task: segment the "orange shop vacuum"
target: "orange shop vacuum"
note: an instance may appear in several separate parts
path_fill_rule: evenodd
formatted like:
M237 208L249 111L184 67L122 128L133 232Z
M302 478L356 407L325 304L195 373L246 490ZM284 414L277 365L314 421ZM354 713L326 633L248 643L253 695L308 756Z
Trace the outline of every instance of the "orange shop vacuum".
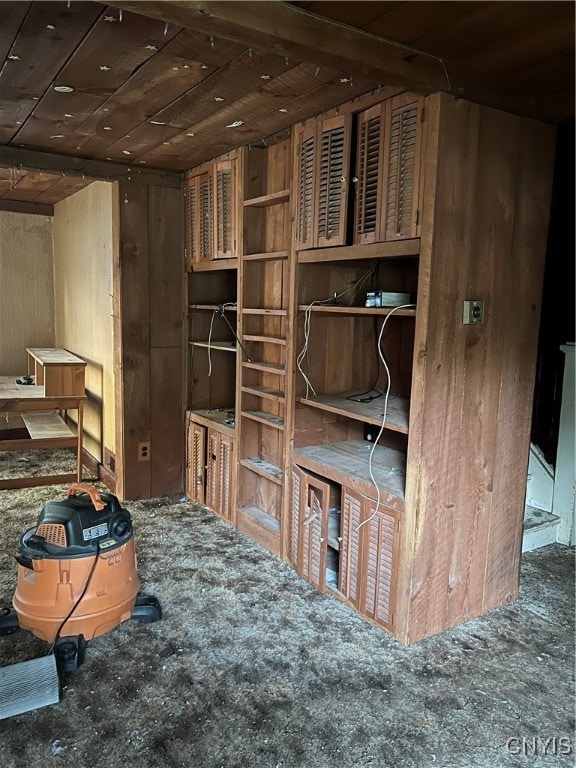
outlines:
M21 536L17 549L18 575L12 608L0 609L0 636L26 629L51 646L47 656L0 669L0 719L59 701L58 673L75 671L84 659L87 642L113 629L126 620L134 618L148 624L161 618L160 604L155 597L140 593L131 517L113 494L101 494L92 486L77 484L70 487L66 500L46 502L35 525Z

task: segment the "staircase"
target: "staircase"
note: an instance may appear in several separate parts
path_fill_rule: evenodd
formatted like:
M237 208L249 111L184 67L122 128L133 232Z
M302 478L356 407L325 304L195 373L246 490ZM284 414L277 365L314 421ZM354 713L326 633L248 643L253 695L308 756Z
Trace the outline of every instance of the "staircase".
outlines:
M557 542L560 525L560 517L552 512L554 489L554 468L546 462L542 453L537 446L531 443L529 462L525 512L523 526L524 532L523 537L522 552L527 552Z

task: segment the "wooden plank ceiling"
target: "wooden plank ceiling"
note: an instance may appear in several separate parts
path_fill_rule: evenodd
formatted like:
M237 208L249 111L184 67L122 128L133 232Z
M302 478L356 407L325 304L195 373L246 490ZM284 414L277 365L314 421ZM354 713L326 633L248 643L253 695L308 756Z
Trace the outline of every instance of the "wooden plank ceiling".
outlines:
M181 172L238 146L270 140L295 123L363 93L388 85L426 93L439 89L552 123L574 115L574 3L570 2L267 2L124 2L102 3L59 0L55 2L0 2L0 167L0 199L54 203L92 180L82 160L100 161L124 174L135 168ZM47 154L40 155L35 169L31 150L77 159L63 171L56 157L46 164ZM94 172L95 176L108 177L108 171Z

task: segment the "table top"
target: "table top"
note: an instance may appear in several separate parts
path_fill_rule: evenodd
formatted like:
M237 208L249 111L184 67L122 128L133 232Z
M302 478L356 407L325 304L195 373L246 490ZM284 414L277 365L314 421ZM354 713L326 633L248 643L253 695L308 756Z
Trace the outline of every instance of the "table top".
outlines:
M68 350L55 348L27 348L27 352L35 359L43 365L86 365L86 361L69 352Z

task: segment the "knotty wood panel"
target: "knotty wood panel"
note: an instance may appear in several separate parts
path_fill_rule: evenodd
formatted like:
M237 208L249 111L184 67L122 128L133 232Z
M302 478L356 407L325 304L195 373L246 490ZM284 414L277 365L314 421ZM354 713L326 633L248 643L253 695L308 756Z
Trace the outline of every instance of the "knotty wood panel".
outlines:
M120 315L117 319L119 333L116 342L121 360L116 367L116 405L117 409L116 424L121 433L117 439L117 453L122 453L123 460L118 480L118 493L122 499L150 498L151 485L151 462L139 461L138 443L151 441L151 388L150 355L150 300L149 295L148 188L142 185L119 183L119 258L115 268L115 291L120 303ZM151 456L153 461L155 453L152 446Z
M177 492L183 490L184 444L184 423L182 401L183 382L182 377L182 344L174 347L164 346L150 348L150 425L151 447L150 478L150 496L155 496Z
M545 128L522 119L441 96L430 98L430 149L427 156L418 307L410 428L406 506L409 513L402 543L398 630L402 639L412 642L515 598L525 486L533 378L542 270L537 257L529 270L518 266L527 244L543 258L545 247L546 214L536 215L537 225L528 230L529 215L522 212L523 196L529 196L535 212L548 211L551 167L550 135ZM482 326L463 326L461 317L464 299L484 299L486 316ZM542 144L544 160L534 150L534 134ZM521 192L522 175L530 179L530 188Z
M183 334L184 283L182 277L184 272L183 253L183 221L180 190L158 187L149 189L148 204L150 258L149 263L150 287L150 343L152 347L174 347L182 344Z

